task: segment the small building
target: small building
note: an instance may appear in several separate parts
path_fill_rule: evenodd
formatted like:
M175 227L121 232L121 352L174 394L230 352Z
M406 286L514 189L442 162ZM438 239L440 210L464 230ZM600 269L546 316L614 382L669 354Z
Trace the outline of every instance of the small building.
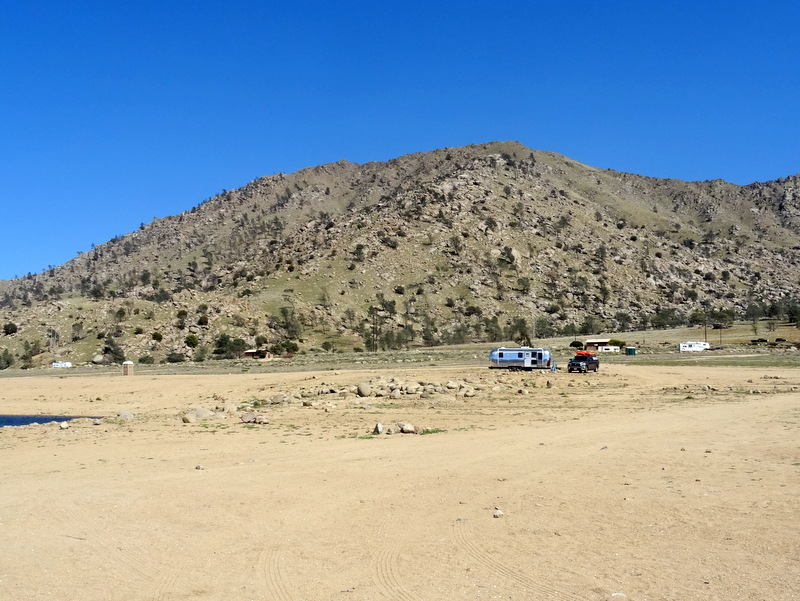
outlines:
M706 342L700 341L687 341L679 343L679 352L701 352L710 349L710 344Z
M619 353L620 351L620 347L615 345L603 345L596 348L597 352L609 353L610 352Z
M588 351L598 351L602 347L607 347L612 339L608 338L597 339L587 339L584 343L584 349Z
M242 357L247 358L270 359L274 356L272 353L266 350L262 349L248 349L242 352Z
M122 372L123 376L130 376L134 374L134 363L131 361L124 361L122 364Z

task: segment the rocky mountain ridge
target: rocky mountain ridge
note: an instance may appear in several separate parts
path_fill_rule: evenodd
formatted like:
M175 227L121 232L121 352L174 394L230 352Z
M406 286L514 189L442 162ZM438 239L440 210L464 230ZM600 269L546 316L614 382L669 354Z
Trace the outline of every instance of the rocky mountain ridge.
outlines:
M249 346L266 348L290 340L305 348L379 348L476 340L525 340L527 336L578 331L589 333L674 325L697 319L724 321L757 313L794 318L800 271L800 176L742 186L719 181L696 182L651 178L587 166L555 153L532 150L512 141L410 154L384 163L355 164L344 161L258 179L237 190L224 192L179 215L156 220L43 273L0 283L0 321L18 328L0 342L19 356L25 354L24 342L51 351L43 356L84 360L108 348L104 341L111 335L128 358L201 358L223 353L218 344L222 333Z

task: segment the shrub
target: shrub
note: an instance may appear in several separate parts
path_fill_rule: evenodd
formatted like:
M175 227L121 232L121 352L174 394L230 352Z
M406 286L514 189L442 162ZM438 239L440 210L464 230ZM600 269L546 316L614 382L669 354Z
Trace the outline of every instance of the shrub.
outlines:
M153 340L159 342L163 340L163 335L159 332L153 332L151 336Z
M186 336L184 340L185 344L191 348L195 348L199 345L199 341L198 337L194 334L190 334Z
M109 355L113 363L121 363L125 361L125 356L124 352L113 337L109 335L105 340L105 345L103 350L103 354Z
M611 339L608 344L611 346L617 346L621 348L623 348L626 346L626 342L618 339Z
M3 331L5 335L12 335L18 332L18 326L15 324L11 322L4 324Z
M11 366L14 362L14 358L8 349L3 349L2 353L0 353L0 370L6 369Z
M175 352L168 354L166 358L166 362L171 363L177 363L184 362L186 358L183 354Z
M284 340L272 346L269 351L276 355L284 355L297 353L300 347L295 343L289 340Z
M572 348L582 349L584 344L579 341L575 340L571 342L569 346Z
M221 334L217 339L215 343L215 347L213 352L216 357L222 359L230 359L239 357L243 351L247 349L247 345L245 341L240 338L233 339L227 334Z
M143 364L153 364L155 363L155 359L150 355L143 355L138 358L138 363Z

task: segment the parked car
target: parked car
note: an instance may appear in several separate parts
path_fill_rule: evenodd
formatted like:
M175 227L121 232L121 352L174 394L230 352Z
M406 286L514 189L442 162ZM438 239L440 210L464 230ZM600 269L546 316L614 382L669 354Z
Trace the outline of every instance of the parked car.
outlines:
M588 351L578 351L573 359L569 361L567 368L569 372L587 373L589 371L597 372L599 368L599 360L596 354Z

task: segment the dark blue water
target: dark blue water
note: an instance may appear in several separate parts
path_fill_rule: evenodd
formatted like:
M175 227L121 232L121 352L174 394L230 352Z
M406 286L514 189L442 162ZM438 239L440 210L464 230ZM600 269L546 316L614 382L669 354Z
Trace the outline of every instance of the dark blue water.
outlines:
M61 416L39 415L0 415L0 427L9 426L21 426L36 423L40 424L54 422L62 422L74 419L79 416Z

